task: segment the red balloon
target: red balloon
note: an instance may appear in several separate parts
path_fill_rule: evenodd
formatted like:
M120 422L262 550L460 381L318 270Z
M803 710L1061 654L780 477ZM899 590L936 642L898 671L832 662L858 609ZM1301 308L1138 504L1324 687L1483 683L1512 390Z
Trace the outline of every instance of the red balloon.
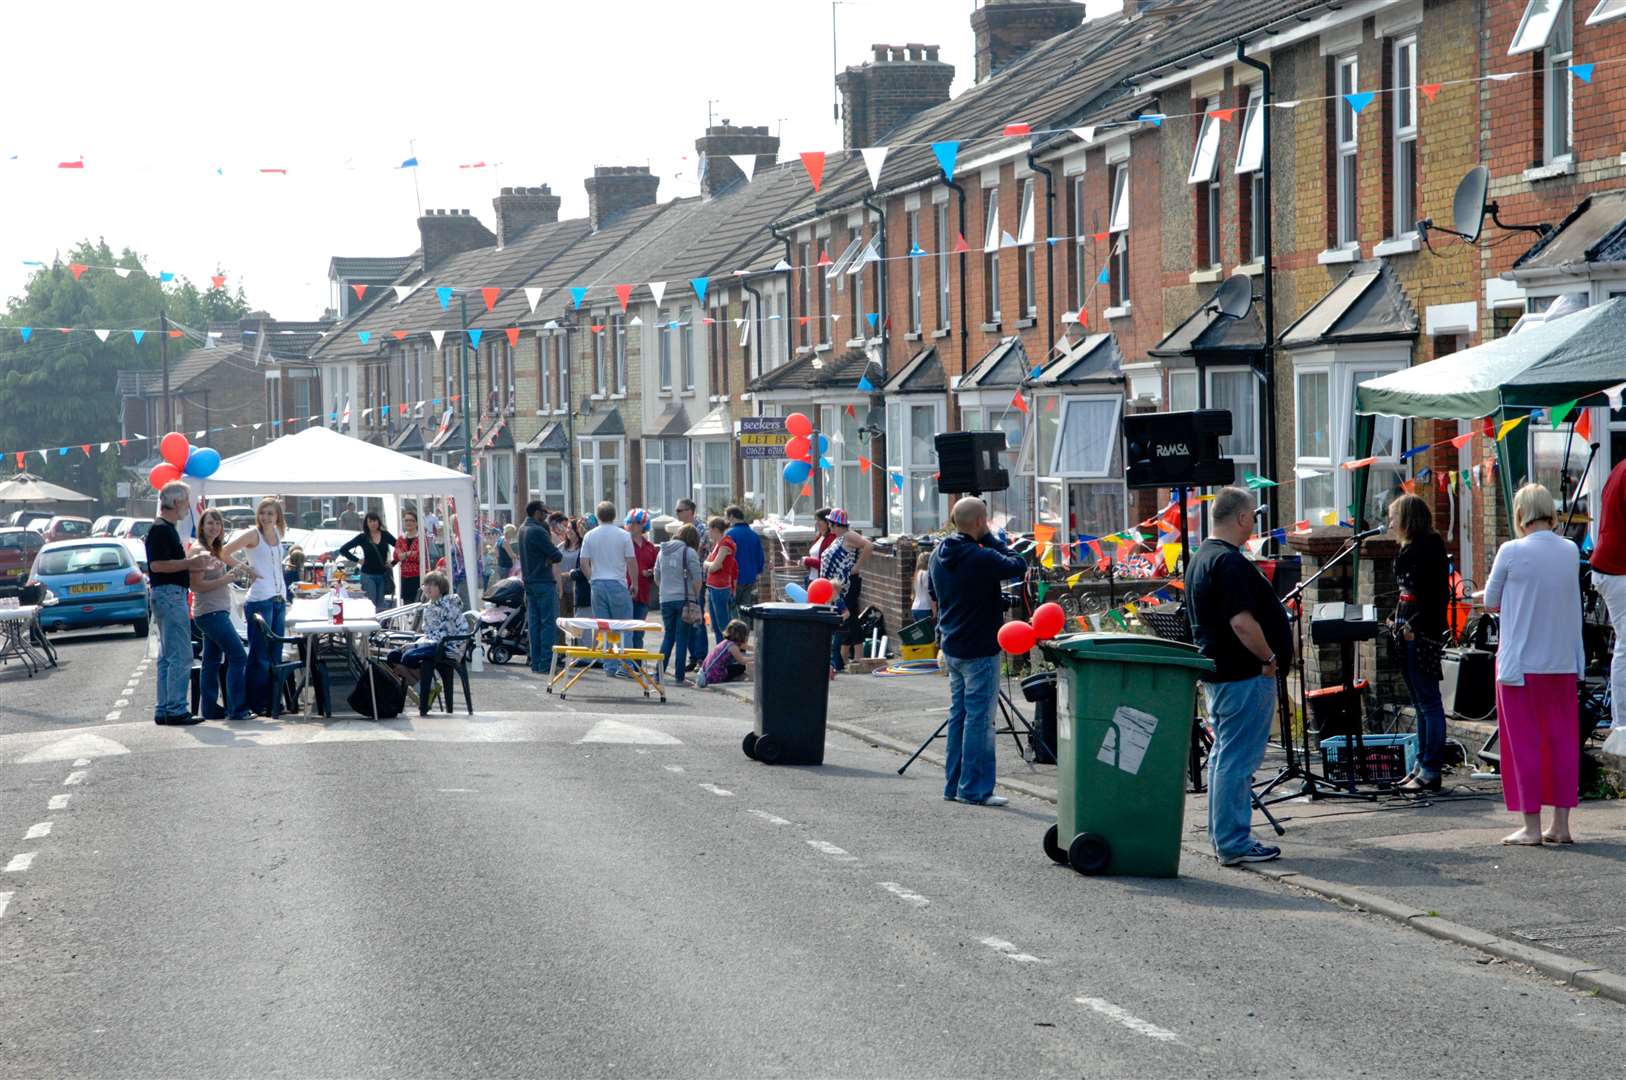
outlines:
M834 584L827 579L821 577L813 580L807 587L807 594L809 603L816 604L827 604L834 598L835 592Z
M172 464L165 462L154 466L149 473L149 483L156 490L161 490L164 485L180 478L181 470Z
M1017 620L1008 622L1002 625L997 636L998 643L1004 651L1012 655L1025 655L1033 648L1036 640L1033 626L1026 622Z
M1031 624L1037 639L1042 641L1054 638L1064 630L1066 625L1066 613L1058 603L1047 602L1036 608L1031 619Z
M807 436L798 435L790 439L786 445L785 450L787 458L791 460L809 460L811 453L811 442Z
M798 412L790 414L786 417L786 429L791 435L805 437L810 435L812 431L812 424L807 416Z
M159 446L161 457L178 471L184 469L190 453L190 445L186 436L178 432L172 432L163 436Z

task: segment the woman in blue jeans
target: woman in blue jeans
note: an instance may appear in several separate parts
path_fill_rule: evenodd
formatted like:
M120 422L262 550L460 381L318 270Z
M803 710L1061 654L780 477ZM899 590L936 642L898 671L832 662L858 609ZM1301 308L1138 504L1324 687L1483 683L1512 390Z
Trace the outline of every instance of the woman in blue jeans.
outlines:
M698 608L704 577L704 569L699 553L699 533L693 524L685 524L678 529L675 539L666 540L658 549L654 573L663 626L662 651L662 671L667 670L675 652L676 664L670 669L676 685L686 685L685 675L690 658L699 661L705 654L702 625L701 649L697 654L693 647L693 627L682 618L686 604L694 604Z
M279 637L284 636L287 582L283 566L283 537L287 529L282 504L272 496L261 499L256 510L256 527L235 538L226 550L240 545L245 552L253 578L244 605L244 616L249 636L249 644L245 680L248 705L255 713L270 713L270 668L274 659L272 646L260 629L256 615L263 619L268 634Z
M383 528L381 517L376 511L368 511L365 517L363 530L337 550L336 555L356 560L355 549L361 549L361 581L364 592L377 610L383 610L386 596L392 591L391 561L397 539Z
M245 686L246 650L231 620L231 583L247 580L250 573L247 567L234 567L225 544L225 522L219 511L211 508L201 514L193 553L202 552L210 556L208 563L190 572L190 585L193 595L193 621L203 638L200 679L200 712L206 719L247 720L253 717L246 700ZM223 659L227 669L224 712L219 705L219 671Z
M1399 596L1392 629L1403 663L1403 672L1417 716L1419 751L1415 769L1397 788L1406 792L1440 791L1447 729L1440 689L1449 581L1448 557L1442 537L1434 530L1432 513L1425 499L1409 493L1391 502L1388 515L1390 529L1402 543L1394 567Z

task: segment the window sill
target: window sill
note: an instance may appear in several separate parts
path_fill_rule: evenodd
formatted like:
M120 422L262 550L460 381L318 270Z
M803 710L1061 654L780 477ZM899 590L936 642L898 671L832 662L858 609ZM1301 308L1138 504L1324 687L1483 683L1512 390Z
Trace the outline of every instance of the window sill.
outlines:
M1420 236L1414 230L1393 239L1381 242L1374 247L1373 253L1375 257L1383 258L1397 255L1415 253L1421 249Z
M832 349L832 344L826 343L814 347L813 351L815 354L826 353L830 352Z
M1215 266L1208 269L1197 270L1192 272L1188 278L1189 283L1194 285L1216 283L1223 279L1223 267Z
M1019 330L1031 329L1035 326L1037 322L1036 318L1028 317L1017 321L1016 328Z
M1575 162L1572 156L1567 156L1548 164L1527 169L1520 176L1526 182L1531 183L1568 176L1574 175L1576 170Z
M1317 256L1317 262L1321 265L1333 265L1356 262L1360 255L1360 251L1358 243L1322 251Z
M996 333L1000 331L1002 327L1002 323L997 320L992 322L985 322L981 324L981 330L985 333Z
M918 331L908 332L904 335L905 341L912 342L917 342L921 341L923 337L922 333Z
M602 401L607 400L607 395L600 393L595 393L590 395L590 400L597 401Z
M1112 320L1130 317L1132 311L1130 302L1125 302L1122 306L1116 307L1109 307L1104 310L1103 315L1105 319Z
M947 337L952 330L948 327L944 327L931 332L932 339L942 339Z
M614 394L610 395L611 400L624 400L628 397L626 391L621 391Z
M865 344L865 339L861 337L848 339L845 346L849 349L861 349Z

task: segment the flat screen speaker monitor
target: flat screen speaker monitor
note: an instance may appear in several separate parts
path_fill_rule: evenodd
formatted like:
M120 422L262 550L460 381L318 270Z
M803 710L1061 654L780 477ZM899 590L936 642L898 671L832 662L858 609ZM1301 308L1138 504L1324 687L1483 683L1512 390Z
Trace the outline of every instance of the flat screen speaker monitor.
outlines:
M1010 483L1008 472L999 465L999 455L1007 449L1004 431L936 433L935 440L939 471L939 490L948 494L988 493L1008 490Z
M1235 480L1234 462L1220 454L1219 439L1232 432L1232 418L1229 410L1195 410L1186 412L1126 414L1122 422L1125 452L1127 486L1132 489L1223 486Z

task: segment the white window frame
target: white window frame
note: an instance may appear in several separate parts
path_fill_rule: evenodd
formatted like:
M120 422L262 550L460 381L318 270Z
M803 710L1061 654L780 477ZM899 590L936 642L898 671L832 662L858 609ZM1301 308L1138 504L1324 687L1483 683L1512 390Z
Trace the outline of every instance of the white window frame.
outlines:
M937 246L937 280L938 330L946 332L950 328L951 292L949 221L949 204L945 202L935 206Z
M1418 162L1417 83L1418 59L1416 34L1410 34L1396 39L1392 44L1391 69L1394 73L1394 128L1392 134L1394 145L1391 200L1393 208L1392 236L1397 238L1415 232L1417 218Z
M515 520L514 484L515 474L514 452L506 451L486 451L476 460L477 481L479 489L479 504L481 512L487 519L506 525ZM504 502L497 502L493 496L498 486L497 479L500 474L507 477L508 499Z
M1257 472L1260 455L1260 445L1262 438L1259 415L1260 381L1252 368L1245 365L1210 367L1203 370L1203 382L1205 393L1202 400L1207 402L1205 408L1215 408L1214 383L1216 375L1246 374L1249 387L1252 413L1250 426L1253 434L1253 447L1247 452L1239 452L1231 443L1235 436L1223 437L1221 443L1222 452L1236 463L1239 478L1244 469ZM1233 416L1233 431L1236 426Z
M1023 473L1023 448L1029 434L1025 416L1009 406L1009 399L996 392L970 391L960 397L960 431L1001 431L1006 435L1007 449L999 455L999 462L1011 478L1010 487L1006 491L985 493L984 498L990 508L990 519L996 528L1002 527L1014 531L1028 531L1032 524L1032 502L1034 478L1031 472Z
M1066 394L1060 400L1057 433L1047 477L1074 480L1080 479L1097 480L1112 479L1115 441L1109 440L1105 465L1098 470L1079 470L1063 471L1062 466L1062 449L1068 427L1068 415L1075 406L1085 407L1103 404L1111 405L1113 410L1109 428L1116 433L1121 419L1124 400L1122 395L1106 395Z
M984 320L988 323L998 324L1002 322L1002 308L1000 292L1000 251L1001 235L1000 212L1000 187L994 186L983 189L985 235L984 254Z
M1569 0L1528 0L1519 24L1511 41L1507 55L1511 56L1534 52L1547 48L1553 37L1553 32L1560 18L1567 13Z
M908 316L910 333L920 335L922 326L921 311L922 300L920 260L922 256L913 254L919 246L920 234L920 210L906 211L906 232L909 273Z
M1031 176L1022 181L1019 218L1019 229L1016 238L1020 251L1022 276L1019 303L1023 317L1032 319L1037 317L1036 244L1036 201L1035 181Z
M1250 92L1244 116L1242 133L1239 139L1235 173L1239 175L1262 172L1265 164L1263 157L1264 129L1264 113L1262 109L1262 88L1255 86Z
M824 486L825 504L847 510L854 526L862 528L874 527L874 502L869 478L858 465L861 447L847 445L845 439L840 437L842 420L848 407L852 406L860 419L869 407L868 399L854 397L843 400L820 400L817 405L820 433L831 441L825 457L830 463ZM857 502L858 497L864 499L864 507ZM856 492L852 489L855 484L862 490Z
M676 330L672 325L671 311L662 309L658 314L656 330L657 340L657 380L660 393L669 394L674 391L674 358L673 340Z
M628 489L626 439L622 436L580 436L578 440L578 471L580 483L578 493L585 505L582 509L589 510L598 500L605 465L613 465L616 470L616 483L610 499L619 507L626 505L626 493ZM614 448L613 456L605 453L606 448Z
M1127 308L1130 300L1128 289L1130 209L1130 163L1126 161L1112 165L1112 203L1109 231L1111 245L1109 278L1111 299L1115 308Z
M1355 54L1338 57L1334 67L1335 93L1333 103L1335 110L1334 140L1335 180L1334 189L1337 245L1343 249L1359 244L1359 117L1344 95L1359 92L1359 62Z
M679 355L679 375L682 381L682 392L686 394L695 392L694 320L694 309L686 306L680 308L678 313Z
M1086 187L1084 174L1073 176L1071 185L1074 268L1077 307L1083 309L1087 304L1089 280L1087 270L1087 251L1084 219Z
M899 396L886 401L886 412L888 438L887 455L888 474L885 485L886 507L889 531L901 535L911 535L918 531L914 524L917 506L913 493L917 480L931 480L939 468L934 449L925 461L913 461L911 439L912 407L933 408L935 420L934 431L946 430L946 401L940 396L927 397ZM947 522L947 502L940 490L937 495L938 509L937 522ZM890 473L902 473L905 481L901 494L894 489Z
M1406 369L1408 361L1389 350L1347 348L1335 351L1313 351L1295 362L1295 417L1300 416L1300 374L1324 374L1328 379L1328 455L1324 457L1301 456L1295 440L1295 464L1332 473L1334 509L1339 520L1344 520L1353 497L1355 472L1342 467L1346 461L1353 460L1353 440L1357 422L1353 407L1357 382ZM1370 477L1405 471L1399 455L1405 450L1406 426L1401 418L1378 416L1377 425L1389 424L1390 453L1371 455L1378 459L1368 469L1368 494L1375 490L1370 483ZM1295 477L1295 508L1300 519L1305 519L1303 489L1304 481ZM1311 526L1322 526L1323 521L1310 517ZM1374 448L1378 447L1378 431L1374 431Z
M1563 0L1559 7L1550 35L1542 54L1544 71L1543 130L1543 161L1549 165L1572 161L1574 154L1574 79L1569 70L1574 51L1571 13L1568 0Z
M1294 460L1295 464L1294 507L1299 518L1310 520L1313 527L1323 523L1306 513L1305 479L1298 475L1300 469L1312 469L1319 473L1332 477L1336 450L1333 426L1333 376L1331 363L1297 364L1294 369ZM1302 384L1306 377L1317 377L1326 380L1326 401L1327 415L1323 418L1327 442L1325 455L1306 453L1301 441L1306 432L1306 409ZM1337 504L1337 478L1333 477L1333 504Z
M1164 411L1177 412L1193 411L1199 407L1199 372L1194 368L1173 369L1169 373L1169 385L1166 401L1169 407ZM1183 393L1189 395L1189 407L1176 407L1176 401ZM1189 390L1177 390L1177 383L1189 382Z
M568 506L570 470L563 454L557 453L528 453L526 459L527 499L539 499L551 510L564 510ZM559 486L550 486L547 482L547 468L548 464L557 464L559 472Z
M1590 26L1607 22L1626 15L1626 0L1600 0L1586 20L1585 25Z
M623 397L627 394L628 382L627 360L626 319L621 313L611 316L608 330L612 335L614 378L611 389L612 396Z
M1199 131L1188 173L1188 185L1211 184L1216 180L1218 171L1220 137L1222 133L1220 119L1213 114L1218 105L1214 98L1204 101Z
M692 496L692 471L690 447L684 437L649 437L643 439L642 450L644 469L644 506L654 512L671 513L678 499ZM668 482L667 470L674 466L682 467L682 478L674 492ZM655 481L651 481L652 471Z
M604 341L605 335L603 331L596 332L592 331L591 315L589 316L590 323L587 329L592 338L591 361L592 359L594 391L592 395L594 399L602 399L608 396L609 389L608 356Z
M719 514L732 500L732 459L730 455L730 441L726 438L698 439L689 440L691 456L690 472L692 495L697 506L697 516ZM706 484L706 456L713 447L721 450L725 467L725 475L721 484Z

